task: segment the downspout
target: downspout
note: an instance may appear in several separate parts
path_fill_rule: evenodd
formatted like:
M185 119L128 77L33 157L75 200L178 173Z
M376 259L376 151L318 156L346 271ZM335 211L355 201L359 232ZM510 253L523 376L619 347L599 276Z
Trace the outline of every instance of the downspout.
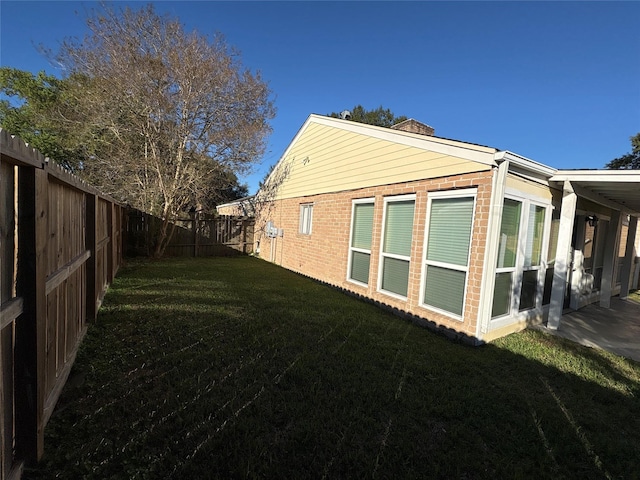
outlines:
M497 152L494 159L500 164L493 174L489 216L481 283L480 298L476 332L476 338L481 340L488 331L493 301L493 293L495 286L495 273L497 261L502 214L507 175L509 170L509 160L504 159L506 152Z

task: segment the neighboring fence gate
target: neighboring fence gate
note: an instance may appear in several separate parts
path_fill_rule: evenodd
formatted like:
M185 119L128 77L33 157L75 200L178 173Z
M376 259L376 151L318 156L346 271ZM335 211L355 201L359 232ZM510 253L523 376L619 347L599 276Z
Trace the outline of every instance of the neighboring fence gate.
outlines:
M43 452L45 427L68 376L79 345L86 331L88 321L94 319L107 287L114 277L122 260L122 236L124 209L82 181L53 164L49 165L40 153L0 128L0 327L0 479L19 478L25 461L39 459Z
M240 253L249 254L253 252L253 244L255 219L251 217L225 216L206 216L199 213L192 213L190 218L183 218L176 221L171 241L164 252L164 256L217 256L232 255ZM163 221L159 218L135 209L128 209L126 217L126 255L149 255L153 250L155 238Z

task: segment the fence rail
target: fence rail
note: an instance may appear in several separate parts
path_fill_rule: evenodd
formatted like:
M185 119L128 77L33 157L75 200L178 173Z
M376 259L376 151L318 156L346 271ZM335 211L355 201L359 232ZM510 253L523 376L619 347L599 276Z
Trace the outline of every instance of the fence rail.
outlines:
M44 452L44 430L68 377L89 322L95 319L106 290L113 280L125 254L150 255L163 220L134 209L124 207L58 166L51 164L38 152L0 128L0 480L20 478L26 462L38 461ZM173 239L164 253L174 256L226 255L252 252L254 219L243 217L223 217L209 218L196 213L175 223Z
M49 164L42 155L19 139L0 129L0 400L0 479L20 478L25 461L39 460L44 450L44 430L67 378L89 321L94 319L107 287L114 277L122 261L122 235L124 208L79 179L53 164Z
M190 218L181 218L176 221L171 240L165 251L165 256L215 256L232 255L240 253L248 254L252 253L255 221L252 217L222 216L209 217L198 213L192 213ZM162 220L149 214L133 209L128 209L126 217L126 254L131 256L136 255L149 255L153 249L155 237L161 226Z

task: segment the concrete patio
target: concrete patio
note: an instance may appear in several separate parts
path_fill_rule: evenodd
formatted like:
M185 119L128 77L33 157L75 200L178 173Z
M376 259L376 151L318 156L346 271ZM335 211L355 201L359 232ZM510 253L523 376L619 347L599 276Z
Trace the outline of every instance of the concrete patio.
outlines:
M565 338L585 346L599 348L630 359L640 362L640 303L630 300L621 300L618 296L611 298L611 308L602 308L597 303L563 315L558 330L551 330L543 326L538 328L542 331Z

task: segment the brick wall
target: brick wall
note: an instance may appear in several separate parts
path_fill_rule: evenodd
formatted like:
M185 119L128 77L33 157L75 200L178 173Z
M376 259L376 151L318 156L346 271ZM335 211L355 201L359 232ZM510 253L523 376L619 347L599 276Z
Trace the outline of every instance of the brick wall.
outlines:
M483 263L489 217L492 172L486 171L435 179L426 180L276 201L262 206L257 214L256 239L259 243L261 257L289 269L374 300L390 307L428 320L440 326L474 337L476 333ZM462 321L420 306L420 289L428 197L429 191L443 191L464 188L477 188L476 202L464 316ZM404 194L416 194L412 247L407 301L377 291L378 273L384 203L384 198ZM372 240L369 285L365 287L347 280L350 226L353 199L374 198L375 204ZM312 235L299 234L300 204L313 203ZM276 227L283 230L283 236L269 239L264 233L264 225L271 220Z

